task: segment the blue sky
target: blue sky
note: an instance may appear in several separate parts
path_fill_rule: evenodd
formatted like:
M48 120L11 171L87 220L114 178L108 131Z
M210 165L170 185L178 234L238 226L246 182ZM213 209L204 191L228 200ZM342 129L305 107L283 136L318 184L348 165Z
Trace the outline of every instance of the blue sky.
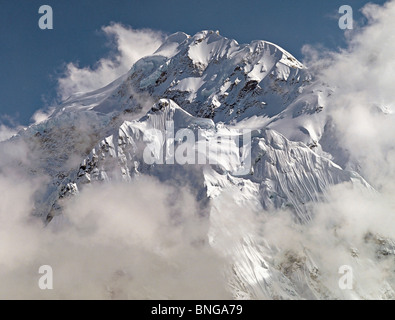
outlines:
M46 0L0 0L0 122L10 126L18 124L27 125L35 111L57 102L57 80L64 72L66 64L70 62L78 63L80 67L93 66L96 61L110 54L111 48L101 28L113 22L118 22L136 29L145 28L162 31L167 34L180 31L192 34L204 29L219 30L222 35L235 39L240 43L244 43L259 39L271 41L281 46L298 58L302 60L301 47L306 44L321 44L330 49L334 49L345 46L344 31L338 28L338 8L344 4L350 4L354 11L354 19L359 23L365 23L358 10L369 1L361 0L351 0L347 3L343 0L280 0L242 1L228 0L224 1L148 0L144 1L124 0ZM54 30L41 30L38 26L39 15L38 9L43 4L51 5L54 15ZM370 1L382 5L386 0Z

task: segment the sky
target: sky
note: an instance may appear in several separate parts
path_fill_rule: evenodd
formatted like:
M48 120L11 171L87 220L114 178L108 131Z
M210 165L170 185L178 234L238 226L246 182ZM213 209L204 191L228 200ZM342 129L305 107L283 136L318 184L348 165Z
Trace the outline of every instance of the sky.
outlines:
M235 39L240 43L247 43L253 40L265 40L278 44L299 59L304 59L301 50L305 44L323 46L331 50L345 46L345 32L338 27L339 7L348 3L336 0L281 0L241 1L231 0L221 1L149 0L145 1L123 0L112 1L104 0L47 0L0 0L0 124L9 127L25 126L36 121L33 116L37 110L43 110L58 103L76 88L70 87L64 88L59 79L78 68L96 68L101 58L113 60L119 47L114 46L114 38L117 34L115 29L102 29L116 23L134 30L151 29L158 42L164 36L178 31L182 31L192 35L204 29L217 30L224 36ZM39 6L49 4L53 10L53 30L41 30L37 24L42 15L38 13ZM368 1L362 0L353 0L349 2L353 9L355 23L364 25L364 19L359 11ZM124 63L133 63L134 59L129 57ZM369 1L381 5L384 0ZM85 90L91 86L82 86ZM140 44L130 43L131 46Z

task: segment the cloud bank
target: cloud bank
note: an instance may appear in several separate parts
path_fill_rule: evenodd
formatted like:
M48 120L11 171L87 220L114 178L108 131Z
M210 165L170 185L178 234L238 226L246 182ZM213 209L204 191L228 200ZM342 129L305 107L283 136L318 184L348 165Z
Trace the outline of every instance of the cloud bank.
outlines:
M187 191L177 191L150 178L142 178L130 184L122 183L91 186L76 197L68 204L62 217L55 218L48 228L43 228L39 219L31 217L27 214L32 208L35 182L20 181L16 183L14 179L1 175L0 180L1 221L0 279L1 277L0 299L198 299L231 298L225 284L223 270L225 262L210 247L205 238L208 223L198 215L195 201ZM41 276L38 272L40 265L50 265L53 269L53 290L41 290L38 285L38 281ZM168 204L175 191L178 195L176 203Z
M350 156L349 167L362 173L365 178L376 187L380 189L386 185L393 186L391 177L395 176L394 158L395 108L394 74L395 64L394 56L395 52L395 36L393 32L395 25L393 18L395 14L395 1L389 1L383 6L369 4L362 8L362 12L368 19L367 26L354 31L347 48L338 52L318 51L311 47L305 47L303 51L311 57L308 62L312 67L313 71L318 74L318 80L336 89L329 100L328 111L333 121L335 129L335 137L340 145Z
M62 100L66 99L71 95L80 92L89 92L103 87L124 74L129 70L136 61L145 56L152 54L163 43L164 35L160 32L147 29L143 29L135 30L118 23L114 23L110 25L103 27L102 30L107 37L112 40L110 45L114 53L109 57L103 58L98 61L93 68L87 67L81 67L74 63L67 64L64 77L58 78L58 94Z
M0 124L0 142L7 140L17 133L17 131L16 130L6 126L4 124Z

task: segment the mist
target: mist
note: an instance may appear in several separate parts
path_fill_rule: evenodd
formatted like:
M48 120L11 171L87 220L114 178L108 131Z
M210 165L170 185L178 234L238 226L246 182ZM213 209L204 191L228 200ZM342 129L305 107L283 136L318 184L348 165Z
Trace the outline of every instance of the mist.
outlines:
M205 299L232 298L227 289L223 271L226 261L211 249L207 241L207 221L199 216L195 200L191 197L189 192L178 190L177 202L170 204L169 199L175 194L173 188L161 184L153 178L143 177L132 183L111 183L107 185L93 185L87 188L67 204L62 215L54 218L53 222L45 228L39 219L31 217L27 214L33 205L34 183L24 182L17 182L1 176L0 183L1 198L1 238L0 299ZM41 265L50 265L53 269L53 290L41 290L37 284L41 275L38 271Z

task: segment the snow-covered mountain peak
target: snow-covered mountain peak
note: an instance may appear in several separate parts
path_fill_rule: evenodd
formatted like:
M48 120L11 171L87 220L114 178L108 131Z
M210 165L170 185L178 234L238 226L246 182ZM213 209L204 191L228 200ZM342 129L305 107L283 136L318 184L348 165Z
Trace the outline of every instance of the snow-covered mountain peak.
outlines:
M210 243L220 252L229 252L235 262L230 276L236 298L242 290L249 297L283 298L320 296L323 283L316 287L318 277L315 263L300 264L304 269L293 274L287 264L293 265L296 259L286 257L286 267L280 267L270 256L279 254L274 247L265 246L246 236L241 244L230 248L220 234L226 234L227 215L220 198L224 195L232 194L229 204L238 208L242 216L245 208L253 207L257 214L264 216L287 210L298 223L308 225L314 218L313 205L326 200L330 187L344 183L366 190L373 190L358 173L346 170L336 162L342 149L334 142L327 110L330 106L328 100L335 90L315 81L307 69L289 53L275 44L265 41L253 41L249 44L242 44L222 36L216 31L204 30L192 36L179 32L169 36L153 55L144 57L135 63L127 73L102 88L86 93L77 93L59 105L48 120L32 126L7 143L21 141L26 145L27 153L38 154L39 161L21 166L15 162L16 169L28 171L32 176L42 174L50 178L38 193L33 213L47 223L62 227L65 219L63 209L71 198L84 196L89 186L120 182L128 183L142 176L150 176L178 188L186 187L199 205L199 213L210 226Z
M163 44L155 51L154 55L159 55L167 57L171 57L178 53L177 49L178 49L180 45L188 39L190 38L190 36L183 32L177 32L167 37Z
M216 31L205 30L191 36L181 32L170 35L155 53L136 62L128 72L105 87L88 93L77 93L58 106L51 117L55 118L65 113L77 111L90 111L104 115L113 116L124 112L144 110L161 98L168 98L173 100L182 108L194 116L211 118L216 122L230 123L255 116L272 117L280 113L301 91L300 87L311 78L302 65L291 54L274 44L264 41L254 41L249 44L239 45L237 41L224 37Z

